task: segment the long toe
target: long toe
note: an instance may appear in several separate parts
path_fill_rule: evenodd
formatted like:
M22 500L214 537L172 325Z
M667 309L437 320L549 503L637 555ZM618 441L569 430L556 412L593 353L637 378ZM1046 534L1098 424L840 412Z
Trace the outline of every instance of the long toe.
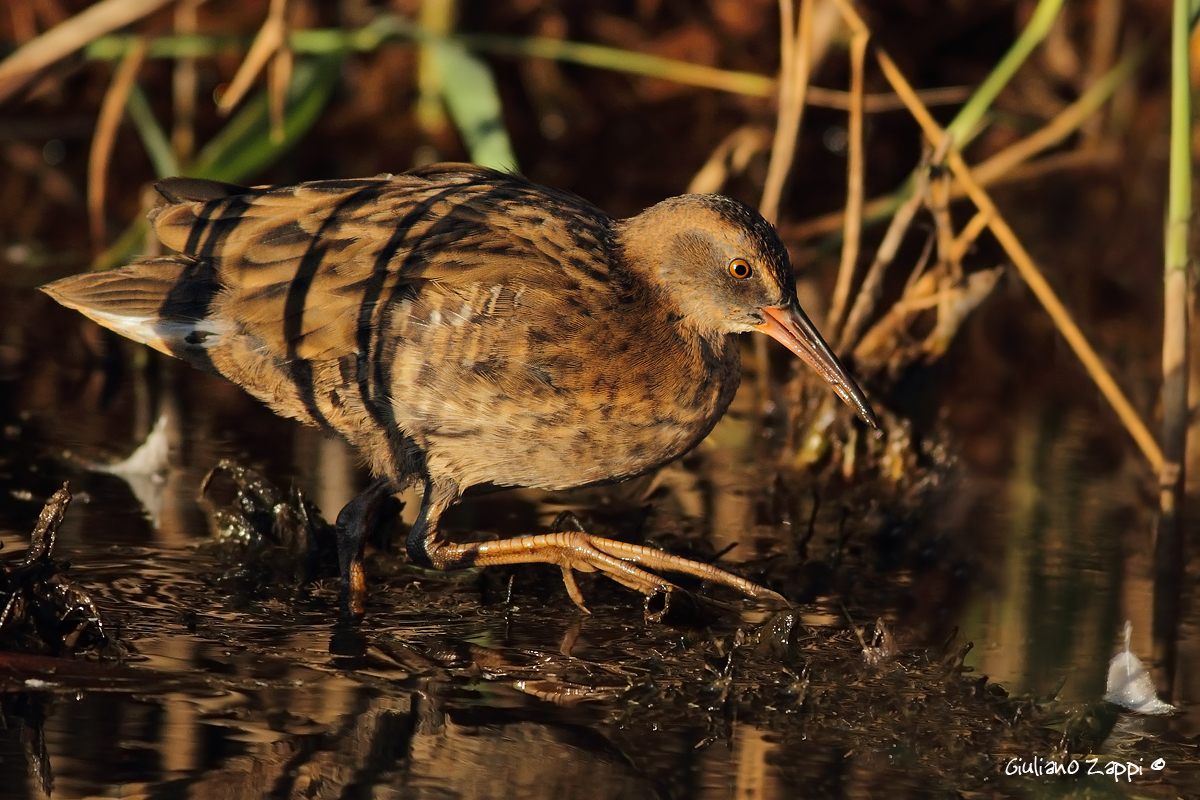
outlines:
M687 559L652 548L599 537L581 531L568 530L473 544L443 544L438 548L436 560L446 564L467 564L478 566L524 563L546 563L558 565L562 570L568 594L576 605L586 611L581 595L571 571L599 571L615 581L648 597L668 596L679 588L656 573L684 574L730 587L752 598L787 605L787 600L777 593L743 578L708 564Z

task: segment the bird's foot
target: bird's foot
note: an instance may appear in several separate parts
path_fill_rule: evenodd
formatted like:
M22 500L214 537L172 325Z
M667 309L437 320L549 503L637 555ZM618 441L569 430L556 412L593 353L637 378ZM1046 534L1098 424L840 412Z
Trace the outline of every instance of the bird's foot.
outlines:
M368 532L375 520L380 509L387 501L394 487L392 482L385 476L377 479L339 512L336 523L336 531L341 579L341 589L339 601L341 623L348 624L363 618L365 614L366 582L363 566L363 552Z
M346 570L347 575L342 578L339 600L339 607L340 621L345 624L361 620L365 615L366 585L365 573L361 559L351 561Z
M559 565L568 595L582 611L589 613L573 572L599 572L647 597L647 616L652 619L662 618L672 593L683 590L655 573L664 572L688 575L735 589L750 597L783 604L788 603L781 595L741 577L704 563L687 559L650 547L597 537L581 530L557 530L550 533L472 544L441 544L434 556L435 565L452 568L469 565L477 567L520 563L546 563ZM650 613L650 602L662 597L662 610Z

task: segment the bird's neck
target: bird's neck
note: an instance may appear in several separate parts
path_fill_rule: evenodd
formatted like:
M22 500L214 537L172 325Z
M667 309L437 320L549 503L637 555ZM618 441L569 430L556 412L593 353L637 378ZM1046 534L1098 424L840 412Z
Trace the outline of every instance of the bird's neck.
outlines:
M656 205L631 218L616 222L614 226L616 248L624 271L649 294L649 301L659 307L663 316L688 340L704 341L714 346L726 336L712 325L711 298L704 276L698 274L695 260L688 257L688 237L695 235L690 225L681 224L681 218L672 205L683 198L672 198Z

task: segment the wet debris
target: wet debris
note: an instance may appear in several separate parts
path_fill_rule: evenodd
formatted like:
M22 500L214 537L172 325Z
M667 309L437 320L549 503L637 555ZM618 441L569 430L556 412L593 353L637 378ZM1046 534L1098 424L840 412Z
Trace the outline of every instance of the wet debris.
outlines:
M226 459L219 462L201 483L199 501L207 515L215 549L236 568L227 576L243 591L256 595L276 596L281 589L288 598L301 586L317 579L336 575L336 540L334 527L324 520L317 508L297 486L284 492L255 470Z
M87 591L68 576L69 563L54 558L53 549L71 497L68 485L64 484L46 503L32 532L30 546L23 558L0 561L0 650L56 655L69 655L87 651L106 653L113 643L106 634L99 610Z
M856 629L855 633L859 638L862 649L864 663L868 666L878 667L892 660L901 653L895 639L894 633L881 618L876 622L869 642L863 638L862 633Z
M788 609L774 613L757 631L757 653L781 660L789 654L794 645L795 639L798 633L803 633L803 626L800 620L800 613L794 609Z

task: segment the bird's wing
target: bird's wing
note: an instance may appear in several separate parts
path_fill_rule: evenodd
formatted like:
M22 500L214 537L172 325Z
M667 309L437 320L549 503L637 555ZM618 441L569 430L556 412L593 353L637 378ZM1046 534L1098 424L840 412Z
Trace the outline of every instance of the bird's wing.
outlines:
M452 294L480 284L511 285L532 271L547 291L569 282L561 268L572 269L570 252L600 250L608 226L585 220L607 219L575 196L544 190L516 177L467 165L445 165L392 177L312 182L283 188L245 189L190 179L167 180L159 187L166 200L151 216L161 242L184 255L213 265L222 288L213 310L273 357L324 361L363 351L372 332L405 301L434 294ZM581 262L573 268L595 268Z
M379 472L390 462L372 432L450 429L478 414L471 398L493 395L532 398L555 390L553 376L574 365L562 360L546 365L526 353L541 338L571 335L572 322L587 321L588 314L562 315L564 297L579 298L579 284L605 285L612 245L610 220L576 196L538 187L520 178L474 167L445 165L393 177L315 182L286 187L245 189L189 179L160 183L165 202L150 215L160 239L184 261L206 266L218 287L207 303L207 314L187 331L171 351L227 377L287 416L339 430L363 449Z

